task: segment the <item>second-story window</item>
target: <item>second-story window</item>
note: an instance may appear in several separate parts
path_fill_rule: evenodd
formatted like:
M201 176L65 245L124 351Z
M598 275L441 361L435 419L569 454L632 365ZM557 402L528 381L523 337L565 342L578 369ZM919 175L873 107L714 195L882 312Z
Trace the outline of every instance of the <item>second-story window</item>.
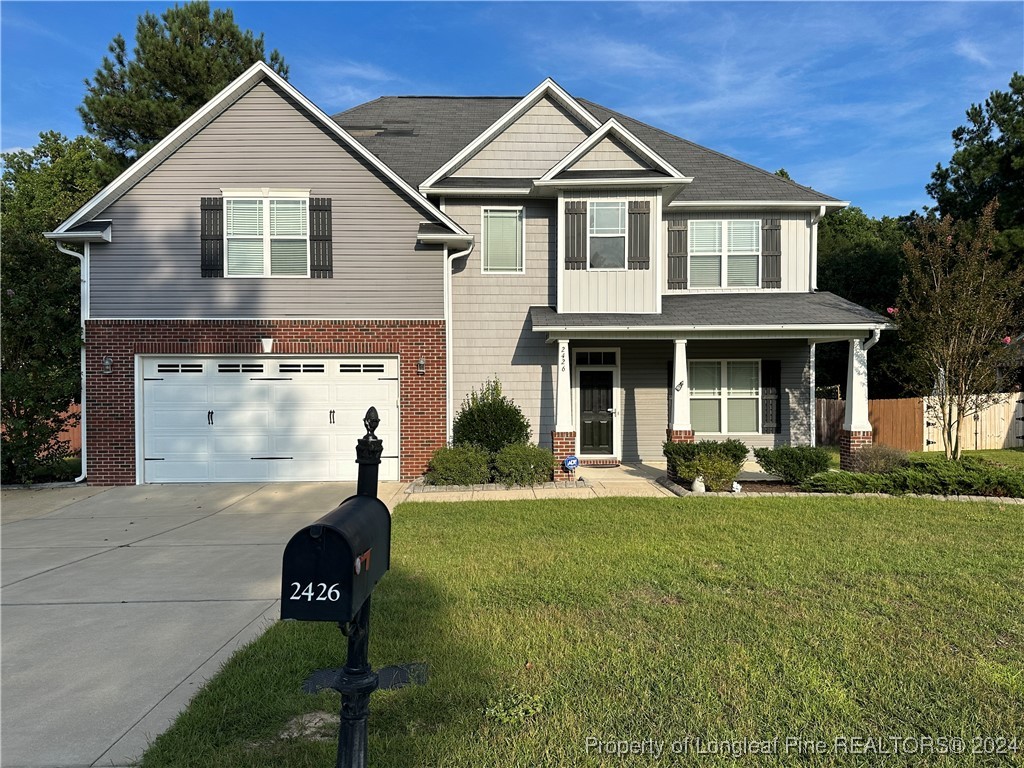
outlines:
M689 284L690 288L729 287L757 287L759 283L760 241L760 220L738 220L716 221L694 220L689 223Z
M589 203L588 231L589 269L626 269L626 203L622 201L615 202L595 201Z
M304 198L276 198L269 195L263 197L225 198L224 216L226 277L309 277L308 200Z
M486 273L524 273L523 208L484 208L483 213L483 226L482 271Z

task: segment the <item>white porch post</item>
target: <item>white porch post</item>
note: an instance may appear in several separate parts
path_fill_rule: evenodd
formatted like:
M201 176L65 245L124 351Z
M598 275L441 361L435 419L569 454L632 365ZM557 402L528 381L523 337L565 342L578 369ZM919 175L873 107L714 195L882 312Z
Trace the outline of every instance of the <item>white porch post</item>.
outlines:
M555 412L555 432L566 433L575 431L572 409L570 368L569 351L569 342L566 338L558 340Z
M674 344L674 349L671 408L670 430L675 431L692 431L690 411L689 384L687 380L687 339L675 339Z
M860 338L849 339L849 355L844 428L848 432L871 432L872 428L869 420L868 407L867 352L864 342Z

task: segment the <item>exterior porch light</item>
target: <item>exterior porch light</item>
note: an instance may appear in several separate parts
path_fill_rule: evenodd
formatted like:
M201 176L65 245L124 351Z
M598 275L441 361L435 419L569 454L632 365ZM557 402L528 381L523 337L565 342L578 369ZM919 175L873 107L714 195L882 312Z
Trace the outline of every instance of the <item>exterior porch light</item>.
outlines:
M416 370L418 375L425 375L426 362L424 357L420 357L416 364Z
M103 374L111 374L113 367L113 358L109 355L105 355L102 359L102 370L101 368Z

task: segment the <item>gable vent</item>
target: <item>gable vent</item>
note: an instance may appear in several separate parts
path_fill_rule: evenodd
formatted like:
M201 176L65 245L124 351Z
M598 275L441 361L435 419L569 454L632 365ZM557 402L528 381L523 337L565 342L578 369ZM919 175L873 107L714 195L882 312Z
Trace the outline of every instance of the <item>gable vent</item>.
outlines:
M203 373L203 365L190 363L171 364L157 364L157 373Z
M321 363L317 364L313 363L283 363L279 365L279 373L326 373L325 365Z

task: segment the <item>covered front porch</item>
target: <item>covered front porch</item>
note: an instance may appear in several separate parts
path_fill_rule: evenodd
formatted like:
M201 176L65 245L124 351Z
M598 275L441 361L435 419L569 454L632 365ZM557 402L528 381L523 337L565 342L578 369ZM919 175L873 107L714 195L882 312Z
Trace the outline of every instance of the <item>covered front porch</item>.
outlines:
M885 322L866 324L860 315L857 327L839 327L831 323L740 325L707 324L691 321L670 327L656 322L674 319L666 310L658 315L568 315L537 307L532 310L533 330L544 332L557 350L552 447L559 459L575 455L584 467L662 460L663 442L738 439L751 448L814 444L815 430L814 354L817 343L845 340L849 346L848 406L843 436L843 452L847 460L851 451L871 442L871 427L867 419L867 353ZM748 311L736 316L738 320L759 316L756 310L780 296L745 296ZM665 297L677 313L683 300L699 297Z

